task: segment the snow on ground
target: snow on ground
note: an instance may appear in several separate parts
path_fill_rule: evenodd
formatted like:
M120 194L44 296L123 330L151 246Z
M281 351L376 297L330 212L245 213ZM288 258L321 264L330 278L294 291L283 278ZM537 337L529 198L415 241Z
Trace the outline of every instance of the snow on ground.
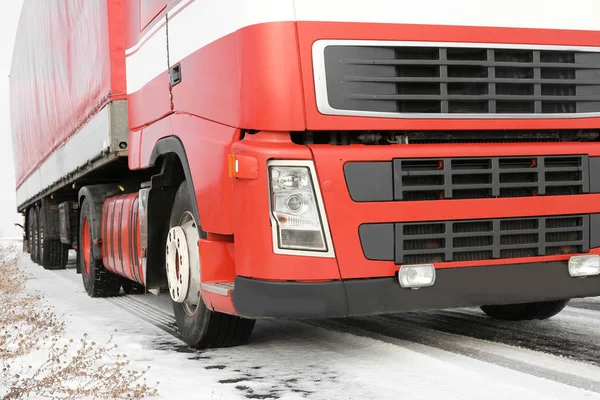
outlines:
M3 263L20 256L22 249L22 241L16 239L4 238L0 238L0 265Z
M159 381L160 398L169 399L345 399L562 399L600 399L600 367L487 339L466 336L427 327L429 313L412 313L400 322L387 318L301 322L295 321L259 321L249 344L239 348L193 351L168 332L174 328L168 299L163 296L127 296L109 299L90 299L84 291L80 277L73 270L45 271L24 256L19 265L33 276L28 283L28 290L42 292L45 298L68 323L66 337L79 338L84 332L97 342L104 342L118 329L114 339L122 353L127 354L133 365L142 369L149 365L148 384ZM600 335L600 311L569 308L567 313L554 323L554 329L569 329L568 334ZM459 310L450 315L473 320L481 316L469 310ZM158 322L155 327L149 320Z

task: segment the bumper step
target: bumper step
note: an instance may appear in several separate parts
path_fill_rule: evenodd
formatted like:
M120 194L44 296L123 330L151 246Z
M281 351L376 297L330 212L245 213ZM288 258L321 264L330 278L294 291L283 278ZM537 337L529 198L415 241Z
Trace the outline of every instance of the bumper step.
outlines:
M214 283L202 283L203 290L219 295L224 296L229 296L230 291L234 289L234 282L216 282Z

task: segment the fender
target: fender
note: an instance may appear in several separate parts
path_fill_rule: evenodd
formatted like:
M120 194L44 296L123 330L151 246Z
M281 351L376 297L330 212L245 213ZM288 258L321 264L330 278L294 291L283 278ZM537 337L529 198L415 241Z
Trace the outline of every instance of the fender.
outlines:
M205 232L223 235L231 235L235 232L232 214L233 194L233 180L229 176L228 156L231 152L232 144L239 141L241 136L240 129L216 123L188 114L176 113L145 128L139 134L139 139L132 142L134 146L139 146L139 161L133 163L137 169L145 169L151 167L161 168L160 161L168 154L172 154L180 160L186 180L191 183L190 187L197 210L196 217Z
M95 185L85 186L80 189L78 196L79 210L81 210L81 205L84 199L86 198L90 200L92 207L92 214L90 220L93 233L92 241L97 238L101 238L102 216L104 201L109 193L120 191L117 184L103 184L101 185ZM95 251L91 254L95 254L96 258L100 260L102 259L102 246L100 242L92 243ZM78 232L80 228L78 225Z
M194 188L194 182L185 150L184 146L180 139L176 136L170 136L157 141L151 154L149 162L150 166L155 166L158 159L169 154L174 154L178 157L182 167L184 175L190 189L189 195L192 199L192 203L194 204L194 210L192 210L194 217L201 225L201 221L198 210L198 204ZM157 179L157 185L169 185L168 181L172 172L169 164L173 160L167 157L164 159L161 174L164 178L160 183ZM155 177L153 177L152 186L155 187ZM152 190L150 195L152 196Z

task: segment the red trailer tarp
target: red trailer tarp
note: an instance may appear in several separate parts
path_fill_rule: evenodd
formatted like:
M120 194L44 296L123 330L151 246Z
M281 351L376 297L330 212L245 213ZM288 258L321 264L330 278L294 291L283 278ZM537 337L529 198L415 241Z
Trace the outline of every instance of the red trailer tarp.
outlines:
M21 186L28 176L38 168L51 153L61 146L108 102L126 97L123 6L123 0L25 0L16 37L10 80L10 104L13 145L15 158L17 187Z

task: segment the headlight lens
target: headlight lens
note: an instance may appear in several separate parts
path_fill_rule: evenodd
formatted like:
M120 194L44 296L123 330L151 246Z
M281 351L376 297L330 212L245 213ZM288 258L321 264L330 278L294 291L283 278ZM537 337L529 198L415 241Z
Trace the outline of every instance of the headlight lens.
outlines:
M318 207L314 186L309 168L298 166L271 166L269 170L271 194L271 209L277 225L279 248L283 249L321 251L327 251L327 246Z

